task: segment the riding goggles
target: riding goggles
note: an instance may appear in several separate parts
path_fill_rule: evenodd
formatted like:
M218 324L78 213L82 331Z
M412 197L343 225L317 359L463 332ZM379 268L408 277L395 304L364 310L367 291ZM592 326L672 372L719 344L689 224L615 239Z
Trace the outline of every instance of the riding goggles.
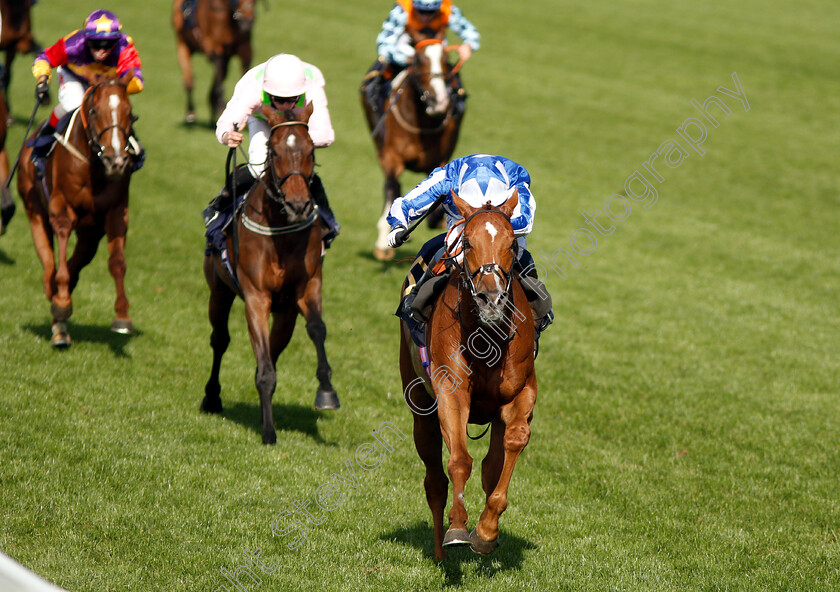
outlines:
M87 42L91 50L110 50L116 45L117 41L116 39L91 39Z

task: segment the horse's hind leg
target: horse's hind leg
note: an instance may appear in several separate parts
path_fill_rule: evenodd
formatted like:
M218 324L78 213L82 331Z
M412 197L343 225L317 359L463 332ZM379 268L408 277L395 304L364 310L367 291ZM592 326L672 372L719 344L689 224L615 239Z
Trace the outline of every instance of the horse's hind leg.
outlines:
M187 98L185 123L194 123L196 119L193 97L194 81L191 64L191 52L186 43L179 36L176 49L177 55L177 60L182 73L182 79Z
M491 463L499 463L498 439L502 439L503 459L500 468L492 466L484 483L487 496L485 505L475 530L470 535L472 550L482 554L488 554L497 546L499 517L507 507L507 493L516 461L528 443L530 436L530 423L536 398L536 385L533 377L518 396L511 402L500 409L500 417L504 425L503 436L494 421L491 439L491 451L487 454L492 458ZM496 485L488 492L487 490L494 480Z
M387 221L387 217L392 204L395 199L400 196L401 187L398 178L399 175L392 173L386 173L386 180L384 184L384 209L380 218L377 223L378 236L375 244L374 255L377 260L382 261L387 261L393 259L395 254L394 249L388 246L387 237L389 233L390 227Z
M413 369L405 334L401 332L400 367L404 391L404 397L410 401L414 417L413 435L416 449L426 469L424 484L427 502L432 512L435 544L435 558L440 561L445 559L443 519L448 493L448 480L442 468L442 438L437 414L433 412L435 401L429 396L424 387L416 382L417 376Z
M98 245L104 233L104 228L97 226L92 227L80 228L76 230L77 239L75 248L72 256L68 262L68 267L70 275L70 280L69 287L71 295L78 281L81 269L91 262L97 251Z
M213 358L211 374L205 386L205 394L200 407L201 411L209 413L221 413L223 409L220 394L221 388L219 380L220 367L222 358L230 342L230 336L228 327L230 310L235 299L235 293L226 285L215 271L214 262L216 257L207 255L204 262L204 271L210 291L209 318L212 329L210 342L213 352Z
M211 108L217 119L224 110L225 106L224 93L224 81L227 75L230 58L230 56L215 54L210 57L215 73L209 97Z
M316 376L319 382L319 387L316 393L314 405L318 409L336 409L340 408L340 402L331 382L331 376L332 372L327 357L325 346L327 330L322 318L321 299L321 280L320 273L315 277L311 278L302 298L298 302L298 307L307 322L306 327L308 335L315 346L317 358L317 365Z
M133 326L128 314L129 304L125 291L124 279L126 271L126 264L124 252L128 222L127 199L121 205L108 211L105 218L105 228L108 240L109 257L108 262L109 271L115 281L116 291L116 296L114 309L116 313L116 317L111 326L111 330L123 334L133 334Z

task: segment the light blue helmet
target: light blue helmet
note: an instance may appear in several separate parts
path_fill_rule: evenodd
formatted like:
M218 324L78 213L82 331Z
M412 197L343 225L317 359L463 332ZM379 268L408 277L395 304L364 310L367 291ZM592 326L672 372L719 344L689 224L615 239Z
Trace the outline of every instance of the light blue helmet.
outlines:
M442 4L442 0L413 0L412 5L415 9L426 11L430 11L439 10Z

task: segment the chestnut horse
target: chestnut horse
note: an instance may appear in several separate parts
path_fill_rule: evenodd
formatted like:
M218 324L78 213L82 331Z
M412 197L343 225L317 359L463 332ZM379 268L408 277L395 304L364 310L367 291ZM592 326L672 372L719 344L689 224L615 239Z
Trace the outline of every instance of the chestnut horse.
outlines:
M0 50L5 51L4 70L2 78L2 87L8 89L11 81L11 65L17 53L28 53L41 50L34 40L31 30L31 0L0 0L0 14L2 14L2 27L0 27Z
M192 92L194 87L191 60L192 53L200 52L207 56L214 68L214 75L209 96L211 111L215 121L225 108L225 102L223 86L231 58L236 54L241 62L242 75L250 69L252 57L251 34L255 17L255 0L192 0L194 14L188 23L183 8L184 0L174 0L172 19L176 34L177 56L187 97L186 123L196 122Z
M126 266L124 251L128 222L129 185L135 158L139 156L140 148L130 134L134 120L126 86L133 74L129 72L118 80L104 81L87 88L80 109L74 112L66 133L58 140L46 165L46 174L42 180L36 180L31 159L31 147L25 146L21 153L18 189L29 219L35 247L44 269L43 281L45 294L51 303L52 323L52 346L65 348L71 344L66 322L73 312L71 294L77 283L81 269L92 260L103 235L107 236L109 253L108 268L116 284L115 317L111 330L128 335L133 332L124 285ZM68 261L68 243L73 230L77 238L75 249ZM58 266L53 248L56 237L58 244Z
M227 251L236 278L231 277L218 253L205 256L204 271L210 291L209 316L212 327L211 342L213 357L211 375L205 387L205 396L201 404L202 412L222 413L219 377L221 360L230 340L228 325L230 309L237 294L243 298L251 343L257 363L255 381L261 404L263 444L274 444L276 440L271 400L276 387L276 362L292 337L298 313L305 318L307 332L316 349L318 389L315 398L315 407L319 409L336 409L341 405L331 382L331 370L325 351L326 327L322 319L321 293L322 277L322 223L312 200L310 189L315 164L314 145L308 133L308 122L313 110L311 103L305 109L276 113L273 109L263 108L263 113L272 127L269 138L269 162L260 180L247 196L232 224L232 231L227 240Z
M463 114L456 109L457 105L451 94L458 65L451 67L447 60L447 52L455 50L457 46L445 46L440 38L421 39L419 34L410 32L415 42L415 55L407 68L393 78L391 94L385 102L382 122L372 111L362 91L362 103L377 151L379 163L385 175L384 192L384 210L377 224L378 236L373 253L378 260L384 261L394 258L394 250L386 244L389 227L386 217L393 201L401 195L400 176L406 169L427 174L450 159L457 141Z
M534 366L534 330L531 309L524 291L513 272L515 237L509 220L519 197L517 192L497 210L489 205L475 209L453 194L455 204L466 220L450 232L462 230L463 260L451 259L459 272L451 274L427 324L428 372L421 364L419 353L403 321L401 328L400 368L406 401L414 414L414 444L426 468L425 487L427 500L433 514L436 560L444 559L446 546L467 545L480 554L489 554L497 545L499 516L507 508L507 492L516 460L530 439L530 425L537 394L537 384ZM491 424L490 448L482 463L482 484L486 497L484 509L473 532L468 533L464 498L465 484L471 473L472 461L467 449L467 424ZM450 452L447 468L453 487L453 504L448 515L450 526L444 534L443 517L449 486L441 463L442 438Z

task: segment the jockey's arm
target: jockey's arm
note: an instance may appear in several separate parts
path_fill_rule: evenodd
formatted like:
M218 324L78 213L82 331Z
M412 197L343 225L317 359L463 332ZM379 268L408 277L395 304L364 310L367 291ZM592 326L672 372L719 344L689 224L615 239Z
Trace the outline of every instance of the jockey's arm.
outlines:
M445 167L437 167L428 178L420 183L403 197L397 198L390 209L387 221L392 228L399 225L406 227L425 213L440 195L448 195L447 200L451 200L452 185L447 177Z
M387 19L383 22L382 29L377 38L377 51L379 56L390 62L405 66L409 56L406 54L405 49L401 43L401 38L404 34L408 16L400 5L396 4L391 11Z
M310 65L313 74L313 78L306 91L307 100L311 101L314 107L313 113L309 121L309 134L316 148L322 148L330 146L335 141L335 133L331 123L328 107L328 103L325 91L325 80L320 70Z
M468 59L473 51L479 49L480 43L480 35L475 26L467 19L463 15L458 7L453 6L449 22L449 27L461 38L462 42L461 47L458 51L460 59L464 61Z

